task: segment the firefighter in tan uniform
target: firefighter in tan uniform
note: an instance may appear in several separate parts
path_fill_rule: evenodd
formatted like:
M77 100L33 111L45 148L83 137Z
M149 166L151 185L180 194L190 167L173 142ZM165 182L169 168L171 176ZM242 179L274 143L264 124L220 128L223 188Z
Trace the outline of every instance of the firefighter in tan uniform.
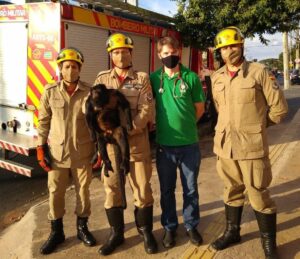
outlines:
M122 92L130 103L134 129L129 134L130 156L130 172L128 175L128 179L133 192L135 209L134 213L136 225L139 233L144 238L144 246L147 253L152 254L157 252L157 243L152 233L153 225L153 199L150 181L152 173L150 147L147 124L152 118L152 111L153 101L152 92L148 75L146 73L134 71L132 67L132 55L133 43L131 38L119 33L115 33L110 36L107 41L107 48L114 66L111 70L100 72L97 76L95 84L101 83L106 85L106 87L117 89ZM116 174L117 168L115 154L113 145L108 145L107 148L109 157L112 162L114 172L110 172L109 177L104 176L104 183L106 194L105 208L108 220L111 227L111 232L107 241L99 250L100 255L107 255L113 252L115 248L123 243L124 239L124 216L121 193L119 186L119 179Z
M89 231L87 226L88 218L91 212L90 206L89 188L92 177L92 166L90 162L94 152L94 145L90 137L82 106L89 93L91 86L79 80L79 76L83 62L83 56L79 51L73 48L62 49L57 58L57 62L60 72L62 80L46 86L40 101L38 135L37 158L43 169L48 172L49 205L50 209L48 217L51 221L51 232L48 239L41 248L40 252L43 254L48 254L54 251L58 244L62 243L65 239L63 228L63 218L65 211L65 193L69 183L69 177L71 174L75 185L76 196L77 200L75 213L77 216L77 238L83 241L84 245L91 246L96 245L96 241Z
M274 202L270 197L268 189L272 179L272 175L270 163L268 156L268 148L266 127L281 122L288 110L285 98L277 83L264 66L258 63L249 62L243 57L244 43L244 38L239 29L235 27L229 27L222 30L217 34L215 39L216 49L220 50L225 65L212 75L212 88L214 101L219 114L214 141L214 151L217 155L217 170L224 183L224 200L227 225L224 234L211 244L216 250L222 250L235 243L240 242L240 228L241 216L245 199L245 191L247 191L250 203L255 212L261 234L262 244L266 258L277 258L276 245L276 207Z

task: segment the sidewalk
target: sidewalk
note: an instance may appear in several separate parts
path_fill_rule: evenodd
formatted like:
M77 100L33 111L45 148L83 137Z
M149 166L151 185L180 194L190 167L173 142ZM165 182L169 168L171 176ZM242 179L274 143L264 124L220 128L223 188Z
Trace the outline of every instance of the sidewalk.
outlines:
M200 141L202 160L198 183L200 194L200 206L201 220L199 229L204 239L204 244L198 248L189 242L182 224L182 189L178 177L177 198L177 208L180 224L177 235L177 246L169 250L163 248L161 241L164 232L160 224L159 184L154 161L153 159L153 169L152 185L155 202L154 207L154 234L159 244L159 252L154 255L148 255L144 252L143 241L139 236L135 227L131 191L128 183L126 188L128 207L125 213L125 243L110 256L106 256L106 258L200 258L256 258L264 258L263 251L261 247L258 229L254 214L250 206L246 205L243 214L241 230L242 242L223 251L217 252L212 249L209 244L224 231L224 211L222 199L223 185L215 169L215 157L212 151L212 137L206 137ZM300 217L300 205L299 201L300 191L300 86L295 86L284 92L289 101L289 115L283 124L271 127L269 131L270 149L270 155L273 172L273 181L270 189L278 207L278 248L280 256L285 259L300 258ZM23 218L0 234L0 258L4 259L19 258L17 259L44 258L64 259L67 257L72 258L102 258L97 252L100 246L104 243L109 232L109 228L103 206L105 196L103 185L96 177L91 185L92 214L90 218L89 227L97 239L97 246L90 248L84 246L76 237L76 217L73 212L75 204L75 194L72 188L66 193L66 214L64 218L66 241L51 255L45 256L39 255L39 248L49 235L50 226L47 220L48 204L47 200L31 208Z

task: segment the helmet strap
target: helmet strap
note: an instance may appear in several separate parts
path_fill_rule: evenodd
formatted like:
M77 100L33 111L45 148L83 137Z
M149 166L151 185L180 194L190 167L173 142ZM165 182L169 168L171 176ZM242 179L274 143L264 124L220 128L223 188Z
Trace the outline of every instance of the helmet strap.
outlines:
M131 68L132 66L132 64L128 65L130 66L124 67L120 67L114 64L114 66L120 69L125 69L123 70Z
M63 81L69 84L77 84L80 78L78 76L78 79L72 82L70 81L66 81L68 80L63 79Z

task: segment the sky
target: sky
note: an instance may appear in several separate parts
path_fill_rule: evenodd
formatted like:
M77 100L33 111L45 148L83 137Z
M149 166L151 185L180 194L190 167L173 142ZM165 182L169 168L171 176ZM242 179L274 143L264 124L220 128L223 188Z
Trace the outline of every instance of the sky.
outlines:
M261 43L258 37L251 39L246 39L245 44L245 55L248 60L252 60L255 59L260 60L268 58L277 58L282 51L283 47L282 46L282 33L277 33L272 35L266 34L265 38L269 40L268 46ZM177 11L176 1L166 0L138 0L139 7L170 16L173 16Z

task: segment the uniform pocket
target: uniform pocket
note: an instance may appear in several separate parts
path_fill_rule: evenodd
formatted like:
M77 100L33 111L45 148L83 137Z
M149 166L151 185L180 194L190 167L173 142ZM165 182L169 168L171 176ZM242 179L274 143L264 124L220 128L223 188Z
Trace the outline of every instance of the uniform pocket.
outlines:
M61 119L64 119L64 107L65 103L64 100L60 99L55 99L50 101L50 105L52 110L52 113L53 117L57 117Z
M254 187L255 187L258 189L262 189L267 188L270 184L272 180L272 174L270 162L268 158L263 158L261 159L253 160L253 170L252 179Z
M254 103L255 101L255 91L256 91L255 87L255 83L250 83L252 84L242 84L238 92L237 102L241 104L246 103Z
M225 84L221 83L223 84L216 84L213 88L214 94L214 98L218 105L224 105L226 104L225 95Z
M127 89L125 88L120 89L120 90L125 96L128 101L129 101L131 110L137 110L138 106L138 102L140 93L140 91L134 88Z
M262 128L260 124L256 124L258 125L248 125L242 128L240 135L242 147L247 151L251 151L251 152L263 150L263 143L262 132Z

